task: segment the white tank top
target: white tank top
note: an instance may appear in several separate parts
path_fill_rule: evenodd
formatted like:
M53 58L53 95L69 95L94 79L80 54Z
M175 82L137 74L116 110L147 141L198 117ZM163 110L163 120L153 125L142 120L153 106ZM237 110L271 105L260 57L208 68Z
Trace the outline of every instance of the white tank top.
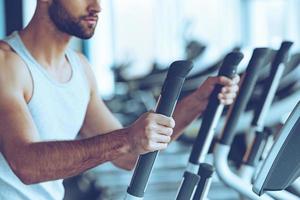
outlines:
M33 57L26 48L17 32L3 40L9 44L25 63L31 74L33 82L33 95L28 105L29 110L37 128L41 141L66 140L71 140L75 138L79 131L83 123L90 95L87 81L81 61L78 55L73 50L67 50L66 56L72 68L72 78L66 83L60 83L52 78L47 72ZM0 154L0 200L59 200L63 199L64 193L64 189L62 184L62 180L52 181L31 185L24 185L12 171L1 153Z

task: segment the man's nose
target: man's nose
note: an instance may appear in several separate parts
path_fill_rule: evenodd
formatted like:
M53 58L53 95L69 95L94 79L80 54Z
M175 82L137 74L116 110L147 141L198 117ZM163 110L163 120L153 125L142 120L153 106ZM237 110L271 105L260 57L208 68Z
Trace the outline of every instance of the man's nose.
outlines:
M94 13L100 13L101 11L101 9L100 0L92 0L90 3L89 8L88 6L88 11Z

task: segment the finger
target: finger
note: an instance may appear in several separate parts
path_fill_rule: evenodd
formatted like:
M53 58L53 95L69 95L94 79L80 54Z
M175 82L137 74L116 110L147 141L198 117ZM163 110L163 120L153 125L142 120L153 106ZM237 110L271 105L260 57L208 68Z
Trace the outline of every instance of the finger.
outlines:
M150 150L153 151L158 151L166 149L168 147L168 143L158 143L154 142L150 144Z
M172 117L168 117L160 114L158 114L155 116L155 120L157 124L172 128L176 127L175 126L175 122L173 118Z
M171 136L173 133L173 128L168 127L161 125L157 125L154 129L157 133L168 136Z
M239 90L239 86L237 85L233 85L229 87L228 86L224 86L221 91L221 93L225 94L226 93L235 93Z
M227 100L222 100L223 104L226 105L230 105L235 101L232 99L225 99Z
M223 76L218 76L220 77L215 77L217 78L216 81L217 81L216 84L224 85L225 86L229 86L233 85L233 80L230 79L230 78Z
M158 134L154 134L152 138L153 143L154 142L161 143L170 143L171 141L171 137L166 135Z
M232 80L233 84L238 84L240 80L240 76L239 75L235 75L233 79Z
M230 93L222 94L223 93L219 94L219 99L222 100L226 100L235 99L237 95L235 94L237 93Z

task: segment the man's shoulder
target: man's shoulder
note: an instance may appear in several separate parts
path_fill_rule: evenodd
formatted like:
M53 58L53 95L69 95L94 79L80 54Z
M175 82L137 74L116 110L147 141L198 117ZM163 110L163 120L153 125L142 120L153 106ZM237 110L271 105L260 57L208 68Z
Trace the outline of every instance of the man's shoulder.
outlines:
M0 82L5 83L6 86L11 83L11 84L26 85L28 81L27 82L28 76L28 72L26 66L26 65L22 59L16 54L10 46L3 41L0 41Z
M6 51L7 52L12 51L12 49L5 41L1 40L0 41L0 50L2 51Z
M25 65L25 64L22 60L14 51L7 43L1 40L0 41L0 70L4 67L9 65L12 68L16 67L20 65Z

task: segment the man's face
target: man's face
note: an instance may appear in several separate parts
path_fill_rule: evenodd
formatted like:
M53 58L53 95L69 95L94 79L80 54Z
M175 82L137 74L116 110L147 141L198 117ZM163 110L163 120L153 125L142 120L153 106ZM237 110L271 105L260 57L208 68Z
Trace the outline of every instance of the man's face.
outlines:
M98 17L97 15L100 11L99 1L95 0L96 1L76 0L53 0L48 10L50 18L58 29L63 32L76 37L83 39L88 39L92 37L94 33L98 21Z

